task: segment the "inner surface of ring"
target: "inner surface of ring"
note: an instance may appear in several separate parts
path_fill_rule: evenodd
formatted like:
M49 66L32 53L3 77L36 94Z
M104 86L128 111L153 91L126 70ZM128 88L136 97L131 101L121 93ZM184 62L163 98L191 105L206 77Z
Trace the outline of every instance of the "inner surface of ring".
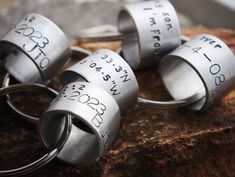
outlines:
M130 14L124 9L122 9L119 14L118 19L118 26L119 32L129 35L123 41L122 47L123 49L123 53L124 57L132 68L137 69L140 62L140 52L139 54L140 48L138 38L138 34L136 26Z
M16 48L14 48L14 50L10 53L7 56L5 62L5 67L12 76L17 80L22 83L43 83L43 80L39 71L37 67L33 61L23 52Z
M87 164L95 160L99 157L99 143L97 138L95 134L88 125L80 120L79 117L73 118L73 123L70 135L68 139L63 148L57 156L61 160L68 163L79 165ZM40 129L40 134L43 141L48 147L53 147L59 140L62 134L65 125L65 121L66 115L61 113L55 113L47 115L42 122L41 120Z
M60 83L61 81L62 86L64 86L70 83L78 81L79 82L88 82L87 79L86 79L82 76L74 71L70 70L65 70L62 74L60 78Z
M193 67L183 59L179 57L176 56L175 55L173 59L172 56L166 56L162 61L160 64L159 70L163 81L166 88L173 98L177 100L180 99L185 99L190 97L198 93L198 94L202 95L206 95L206 90L203 81ZM200 110L204 105L206 101L206 97L204 97L192 105L192 108L196 110Z

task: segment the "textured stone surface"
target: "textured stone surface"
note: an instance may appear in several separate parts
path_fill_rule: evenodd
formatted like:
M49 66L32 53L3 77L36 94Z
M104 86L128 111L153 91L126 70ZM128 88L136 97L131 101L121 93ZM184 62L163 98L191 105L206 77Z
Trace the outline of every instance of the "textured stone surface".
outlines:
M114 177L127 176L141 176L183 177L181 176L219 177L223 176L231 177L235 176L235 91L232 91L220 102L216 104L209 110L203 113L192 112L188 110L176 109L169 110L165 109L153 109L141 107L136 105L125 112L119 132L112 146L105 156L95 163L86 167L73 167L54 160L47 165L32 174L26 175L30 177L37 176L43 177L52 176L85 176L83 177L92 176ZM42 144L37 136L36 128L26 124L18 119L18 116L9 109L1 98L1 108L0 112L1 116L0 125L1 123L0 134L1 145L0 154L0 165L1 169L16 167L36 159L46 151ZM157 73L157 69L142 70L136 73L140 86L140 95L157 99L166 100L170 98L164 89ZM49 103L51 99L42 95L22 94L14 95L14 100L17 105L27 112L36 115L40 115ZM210 30L203 27L198 27L191 29L187 29L183 32L189 36L198 33L205 32L220 36L235 52L235 32L230 30L220 29ZM114 45L101 43L91 44L84 44L83 42L82 46L91 49L107 46L116 49L121 44L115 43ZM54 77L52 86L59 89L58 77ZM4 72L1 66L1 79Z

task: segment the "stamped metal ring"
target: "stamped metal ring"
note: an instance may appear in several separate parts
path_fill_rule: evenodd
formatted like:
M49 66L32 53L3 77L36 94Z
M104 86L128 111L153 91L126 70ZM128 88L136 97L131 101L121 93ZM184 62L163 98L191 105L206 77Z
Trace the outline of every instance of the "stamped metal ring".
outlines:
M46 146L51 147L55 145L61 133L61 127L64 127L64 115L69 114L73 116L73 124L70 136L69 137L63 148L57 156L62 161L75 165L82 165L90 163L96 160L98 157L103 155L113 140L118 130L121 118L119 108L116 102L106 91L92 83L84 82L74 82L65 86L63 89L51 104L40 120L39 129L41 138Z
M32 123L37 124L40 118L38 117L32 116L25 113L18 109L13 103L9 95L7 93L7 103L10 107L12 109L24 119ZM72 58L80 60L91 54L91 52L85 49L78 47L74 47L72 46L71 48L72 54L71 56ZM8 87L10 83L10 76L7 72L4 78L2 86L4 87ZM46 88L48 89L47 93L51 96L55 97L58 93L58 92L51 88L47 87Z
M202 93L203 98L199 100L190 106L191 109L199 111L200 110L206 110L210 106L217 100L223 96L234 87L235 69L235 57L233 53L225 43L216 37L211 35L205 34L200 34L191 39L187 42L172 52L168 55L164 57L160 64L159 68L162 79L166 88L171 95L175 100L182 99L189 97L198 93Z
M23 83L47 83L66 62L70 57L70 50L69 41L61 30L51 21L45 17L38 14L32 13L25 16L17 25L13 26L11 30L1 39L0 44L1 51L0 56L6 58L5 67L9 73L19 81Z
M100 49L89 56L80 61L64 71L61 76L61 82L63 86L74 81L86 81L97 84L105 90L112 95L117 102L122 113L125 110L129 107L136 103L138 94L138 90L139 90L137 81L135 76L132 70L125 60L116 53L108 49Z
M122 45L124 57L133 69L142 68L152 66L159 63L159 59L160 59L171 51L176 48L181 44L180 33L180 26L176 11L172 5L169 0L156 0L154 1L140 2L126 5L122 6L118 18L118 24L119 32L122 33L132 35L132 37L129 37L124 40Z
M0 176L17 176L24 175L28 173L32 172L43 166L52 160L60 151L62 149L70 134L71 129L72 125L71 120L72 119L70 115L66 115L65 118L64 126L61 131L62 131L61 136L57 139L59 139L56 144L52 147L50 151L43 156L37 160L25 166L19 168L8 170L1 170L0 172ZM30 91L37 91L41 92L48 91L48 88L42 85L38 84L21 84L17 85L13 85L8 87L0 88L0 96L1 96L12 93Z

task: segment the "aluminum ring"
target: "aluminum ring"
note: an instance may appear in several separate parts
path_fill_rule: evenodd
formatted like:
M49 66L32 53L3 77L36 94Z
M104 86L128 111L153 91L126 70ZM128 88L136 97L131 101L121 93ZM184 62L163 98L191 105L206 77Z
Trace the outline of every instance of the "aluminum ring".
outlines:
M34 13L30 13L25 16L17 25L13 26L11 30L0 40L1 58L6 58L5 67L10 74L17 80L22 83L47 83L63 66L67 62L70 57L70 47L69 42L67 38L63 32L59 28L59 27L47 18L39 14Z
M64 125L64 115L69 114L73 116L73 124L70 136L64 147L58 155L57 157L64 162L75 165L86 165L94 161L105 153L114 139L119 127L121 119L119 108L116 102L111 95L109 95L106 91L94 84L86 82L72 82L64 87L59 94L51 104L40 120L39 128L41 139L47 147L53 146L56 142L61 133L61 129Z
M38 117L32 116L25 113L21 111L15 106L14 105L9 95L7 93L6 97L7 101L6 99L7 104L11 107L10 108L13 110L18 114L25 120L31 123L36 124L37 124L40 118ZM72 54L71 58L72 56L75 60L76 59L80 60L91 54L91 52L85 49L77 47L73 47L73 45L71 48ZM6 73L6 74L3 81L2 86L4 87L8 87L10 83L10 77L9 73ZM44 87L47 88L47 93L51 96L55 97L58 93L57 91L49 87Z
M125 60L116 53L108 49L100 49L95 52L91 55L78 62L65 70L61 75L61 82L63 86L69 83L76 81L85 81L97 84L98 85L109 93L117 102L119 106L122 113L131 106L136 103L139 89L137 81L135 76L132 70Z
M70 115L67 115L65 121L66 122L62 133L58 141L55 145L56 146L52 147L50 151L43 156L37 160L29 164L19 168L7 170L1 170L0 172L0 176L18 176L27 174L34 171L43 166L49 162L56 157L56 156L60 151L62 149L70 134L71 129L72 125L72 119ZM39 91L39 92L47 90L48 89L44 86L39 84L16 84L18 85L13 85L8 87L0 88L0 96L1 96L12 93L30 91Z
M124 57L133 69L139 69L156 65L162 57L170 52L179 46L181 42L180 37L180 26L176 11L170 1L166 0L160 0L156 1L149 1L139 2L122 6L119 13L118 20L118 28L120 33L128 34L132 36L127 38L122 42L123 53Z
M233 53L227 45L222 41L216 37L211 35L205 34L201 34L192 38L187 42L182 45L173 51L162 59L159 65L159 71L164 84L166 88L172 97L176 100L183 100L196 94L201 93L204 97L190 106L191 109L198 111L203 111L209 108L216 101L220 99L231 90L234 88L235 69L235 57Z

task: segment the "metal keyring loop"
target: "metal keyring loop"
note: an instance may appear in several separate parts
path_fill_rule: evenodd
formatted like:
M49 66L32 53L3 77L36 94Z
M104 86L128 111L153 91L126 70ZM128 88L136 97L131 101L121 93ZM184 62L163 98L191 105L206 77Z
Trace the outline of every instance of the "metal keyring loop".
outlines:
M53 148L47 153L43 156L37 160L29 164L22 167L9 170L1 170L0 172L0 176L17 176L24 175L33 171L43 166L49 162L57 156L57 155L63 147L68 138L69 137L72 125L72 119L70 115L66 115L66 121L64 129L62 134L59 140ZM12 93L30 91L44 91L48 89L44 86L39 84L17 84L8 87L2 88L0 90L0 96L1 96Z
M193 95L190 97L180 100L164 101L156 101L139 97L138 98L138 104L142 106L153 108L169 108L167 109L173 108L186 107L200 100L206 96L201 93L195 93L197 94Z
M24 119L30 122L30 123L37 124L39 120L39 118L34 116L29 115L21 111L15 106L14 105L9 95L10 94L6 94L6 101L8 105L9 105L12 110L13 110L18 114ZM3 81L2 85L3 89L5 87L9 87L10 81L10 75L11 74L7 73L6 74ZM58 92L51 88L45 86L46 92L47 94L48 92L48 95L55 97L58 93Z
M6 101L7 103L10 107L13 110L18 114L24 119L29 122L35 124L37 124L39 120L39 118L34 116L29 115L21 111L15 106L14 105L9 95L7 93L6 98L7 96ZM71 48L72 54L72 58L80 60L91 54L91 52L85 49L78 47L76 47L72 46ZM10 75L11 74L7 73L6 74L3 81L2 86L3 87L8 87L10 83ZM58 93L57 91L51 88L45 86L46 90L47 88L46 92L51 96L55 97Z

